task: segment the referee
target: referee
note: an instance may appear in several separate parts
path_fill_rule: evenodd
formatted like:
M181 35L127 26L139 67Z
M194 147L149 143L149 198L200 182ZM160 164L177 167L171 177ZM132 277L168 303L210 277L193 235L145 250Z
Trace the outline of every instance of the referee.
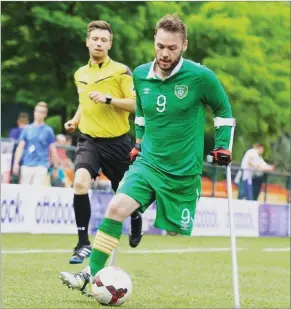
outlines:
M105 21L92 21L88 26L86 42L90 57L89 63L76 71L74 77L79 97L79 107L74 117L65 124L65 129L71 133L78 127L80 132L76 154L74 188L74 198L73 202L79 239L72 256L69 260L70 264L78 264L83 262L84 258L89 257L91 253L91 248L88 233L88 229L91 213L90 202L88 193L92 180L97 177L100 169L111 181L113 190L116 191L119 183L130 164L129 154L132 148L131 138L126 134L129 130L129 112L135 112L135 95L133 89L132 75L128 67L109 58L108 53L112 46L113 33L110 25ZM129 242L131 247L136 247L140 242L142 235L142 218L140 213L134 212L131 216L131 230L129 234Z

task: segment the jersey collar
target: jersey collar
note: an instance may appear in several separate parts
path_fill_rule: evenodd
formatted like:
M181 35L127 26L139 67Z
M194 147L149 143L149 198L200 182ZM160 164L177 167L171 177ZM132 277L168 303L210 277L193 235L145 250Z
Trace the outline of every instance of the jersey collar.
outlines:
M104 61L101 67L101 69L105 67L110 61L111 60L109 56L107 56ZM91 64L91 60L90 58L88 62L89 68L100 68L99 65L100 64Z
M147 76L147 79L158 79L158 78L155 73L154 71L154 67L156 63L156 58L155 58L151 65L149 72ZM179 62L168 77L165 79L167 79L171 77L177 73L178 73L182 66L183 64L183 62L184 60L182 56Z

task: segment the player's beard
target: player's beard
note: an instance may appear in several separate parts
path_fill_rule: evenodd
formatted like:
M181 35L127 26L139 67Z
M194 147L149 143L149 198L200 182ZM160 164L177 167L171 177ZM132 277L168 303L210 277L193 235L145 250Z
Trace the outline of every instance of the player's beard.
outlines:
M172 74L171 73L177 65L179 62L182 56L182 53L184 52L181 51L180 55L177 57L175 61L173 61L170 67L166 69L161 66L159 62L161 60L163 59L157 59L157 63L161 70L168 75Z

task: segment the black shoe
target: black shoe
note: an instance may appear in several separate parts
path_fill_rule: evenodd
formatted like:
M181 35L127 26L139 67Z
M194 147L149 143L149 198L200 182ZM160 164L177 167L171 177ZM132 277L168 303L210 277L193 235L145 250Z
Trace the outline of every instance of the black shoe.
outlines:
M84 259L90 257L91 253L92 250L90 245L78 245L74 248L74 252L72 256L69 261L70 264L82 264L84 260Z
M129 243L132 248L134 248L138 246L140 242L143 235L142 228L142 217L140 213L136 212L136 217L132 218L131 216L131 229L129 233Z

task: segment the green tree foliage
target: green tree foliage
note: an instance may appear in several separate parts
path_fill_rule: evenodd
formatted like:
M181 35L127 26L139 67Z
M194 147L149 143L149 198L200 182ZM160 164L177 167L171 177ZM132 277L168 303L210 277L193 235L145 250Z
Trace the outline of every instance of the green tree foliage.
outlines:
M114 60L125 63L132 69L142 63L151 61L154 56L153 40L155 24L160 17L168 13L177 12L188 26L189 46L185 56L210 68L216 73L226 89L233 108L234 115L237 120L236 138L234 146L234 159L240 160L246 148L254 142L264 142L267 147L278 140L284 131L289 135L290 69L290 6L286 3L273 3L251 2L239 3L213 2L108 2L3 2L1 15L2 29L2 100L5 104L22 103L33 105L41 99L49 103L52 115L60 115L63 122L72 115L77 107L78 101L73 80L73 72L88 62L88 52L85 45L85 41L87 24L92 20L103 19L111 23L114 33L114 43L110 55ZM211 113L208 113L206 132L206 152L213 146L213 127Z
M289 7L284 3L241 3L234 5L224 2L220 3L207 3L201 7L200 14L186 18L189 29L189 50L194 51L195 57L216 72L226 89L232 105L234 115L237 120L235 151L237 157L241 157L246 148L256 141L264 143L268 146L272 142L280 137L283 132L289 132L290 72L290 12Z
M272 144L271 160L277 164L278 168L282 171L287 171L290 176L291 166L291 141L290 136L289 136L285 133L283 133L281 137L280 137L273 143Z

